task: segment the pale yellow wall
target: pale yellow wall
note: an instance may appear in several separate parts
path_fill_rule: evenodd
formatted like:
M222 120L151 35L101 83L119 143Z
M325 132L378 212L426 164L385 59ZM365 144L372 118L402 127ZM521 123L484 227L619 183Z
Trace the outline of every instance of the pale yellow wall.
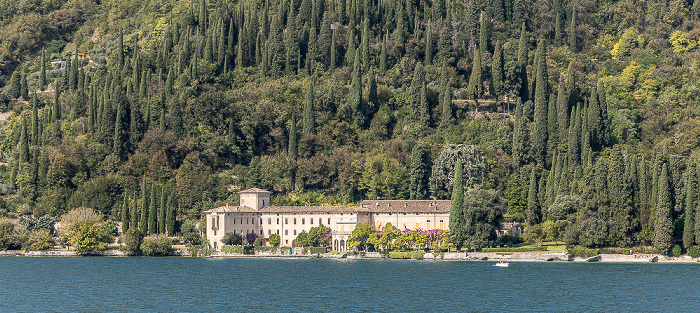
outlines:
M282 246L291 246L293 241L303 231L309 232L311 228L319 226L319 219L321 219L322 224L336 231L352 231L357 223L369 223L369 217L363 214L347 213L300 213L296 214L284 213L263 213L261 216L263 222L262 226L264 238L269 238L269 235L279 233ZM296 218L296 224L293 222ZM313 223L310 222L313 218ZM279 218L279 225L277 222ZM287 222L285 225L285 218Z
M421 213L417 214L413 213L373 213L371 217L373 225L377 228L383 227L389 222L394 226L403 231L404 226L409 229L414 229L418 228L427 229L439 229L448 230L449 218L449 213Z
M256 235L260 236L260 227L259 214L252 212L225 212L215 214L209 213L207 215L207 230L206 232L210 247L220 249L223 244L221 241L226 233L235 233L239 234L243 233L244 241L246 235L251 232L256 233ZM211 225L216 224L217 217L219 221L219 227L215 232ZM241 223L241 219L243 219L243 223Z
M246 206L258 210L264 207L270 206L270 194L262 193L240 193L240 206Z

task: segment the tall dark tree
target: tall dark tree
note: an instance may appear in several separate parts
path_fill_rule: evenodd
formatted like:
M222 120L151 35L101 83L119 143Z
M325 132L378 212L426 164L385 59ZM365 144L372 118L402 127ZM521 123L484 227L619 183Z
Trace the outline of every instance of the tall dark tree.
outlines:
M528 37L524 21L522 24L519 42L518 53L518 64L520 76L521 83L520 96L523 102L523 103L527 101L529 96L528 83L527 75L527 71L526 67L528 62ZM537 65L535 63L535 68Z
M683 243L683 245L686 249L696 244L695 237L696 212L697 192L697 171L694 163L690 163L689 169L685 175L684 192L685 199L684 214Z
M515 119L513 132L512 149L513 164L517 167L526 163L528 158L530 143L528 124L528 120L523 111L525 106L521 103L518 103L515 114Z
M464 214L463 213L464 196L463 165L461 159L457 159L454 174L452 188L452 193L450 207L450 212L449 227L451 234L455 236L454 244L459 249L462 245L464 239L463 236L463 230L465 226Z
M21 78L20 95L23 100L29 100L28 93L28 84L26 74L25 70L24 72L23 70Z
M420 200L427 199L429 194L428 186L430 175L430 170L432 166L430 152L427 146L420 144L418 144L413 147L411 157L411 165L409 189L411 199Z
M658 189L657 202L654 226L653 246L659 250L666 251L671 245L673 230L673 225L671 217L671 199L668 170L666 164L663 164L658 180Z
M441 88L441 96L440 103L441 111L440 122L439 127L443 129L449 128L450 125L452 125L454 119L453 116L453 112L452 95L447 71L448 70L444 60L443 62L443 66L441 70L441 80L440 84Z
M424 67L421 62L418 62L415 67L410 88L411 105L412 113L412 118L418 129L423 130L428 127L429 117L428 106L426 98L426 88Z
M139 229L143 235L148 233L148 208L146 183L146 178L144 175L141 190L141 201Z
M40 89L43 90L46 86L47 82L46 67L46 62L47 62L46 58L45 49L42 48L41 61L41 69L39 85Z
M539 210L539 205L537 193L537 178L536 173L534 167L531 173L530 178L530 182L528 192L527 212L526 214L527 220L529 224L534 225L538 222Z
M127 230L128 232L129 226L129 203L126 192L124 192L123 202L122 205L121 212L121 216L122 228L121 226L122 233L126 233Z
M148 219L148 234L150 235L157 234L158 228L158 223L157 225L158 217L158 213L156 200L157 196L156 185L154 182L151 186L149 206Z
M542 51L542 53L538 59L537 70L535 100L535 110L533 130L532 145L533 159L538 163L544 165L545 163L547 139L547 115L548 111L547 86L547 78L546 57L544 53L544 40L541 40L537 51Z
M354 59L354 63L352 75L352 79L349 98L350 106L352 117L353 123L361 128L364 124L364 110L362 102L362 84L361 79L362 75L360 61L360 55L356 54Z
M467 90L469 97L475 101L475 111L479 112L478 111L478 101L483 95L483 83L482 76L481 59L479 50L475 49L474 54L472 69L470 76L468 85Z
M130 221L131 224L129 228L132 229L138 230L139 223L137 199L136 198L135 192L134 191L130 197Z
M158 233L161 234L166 234L166 201L165 188L164 184L161 188L160 197L160 202L158 216Z
M577 18L576 14L577 14L575 5L572 5L572 11L570 19L571 19L570 23L569 34L569 47L572 51L576 52L577 50L577 24L576 18Z
M288 153L289 157L293 160L297 160L298 150L298 144L296 124L296 119L293 113L292 116L290 120L289 132Z

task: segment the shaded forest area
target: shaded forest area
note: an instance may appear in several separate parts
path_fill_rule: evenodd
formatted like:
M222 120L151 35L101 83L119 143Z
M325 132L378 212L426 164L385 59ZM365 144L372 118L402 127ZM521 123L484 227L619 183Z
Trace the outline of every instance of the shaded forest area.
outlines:
M7 217L60 215L75 207L87 206L116 220L127 205L143 213L159 202L180 219L200 219L202 210L237 202L236 189L258 187L275 192L273 204L345 204L367 199L450 199L456 159L464 165L465 187L493 190L507 200L509 218L528 224L529 233L540 232L543 224L555 239L591 247L649 245L664 251L676 242L690 248L700 242L700 199L697 193L700 96L698 58L700 6L681 1L380 0L122 1L47 1L19 2L0 0L0 107L13 112L2 133L3 158L0 212Z

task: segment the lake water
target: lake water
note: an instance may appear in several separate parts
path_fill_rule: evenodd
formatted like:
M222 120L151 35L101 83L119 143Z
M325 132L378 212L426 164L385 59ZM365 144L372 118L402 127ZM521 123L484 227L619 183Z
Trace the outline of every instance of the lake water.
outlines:
M495 268L491 262L382 260L279 259L243 258L214 259L170 257L166 258L54 257L0 257L0 312L72 312L118 311L179 312L286 311L379 312L448 311L452 312L485 311L665 311L697 312L700 301L700 264L602 264L580 263L511 263L511 268Z

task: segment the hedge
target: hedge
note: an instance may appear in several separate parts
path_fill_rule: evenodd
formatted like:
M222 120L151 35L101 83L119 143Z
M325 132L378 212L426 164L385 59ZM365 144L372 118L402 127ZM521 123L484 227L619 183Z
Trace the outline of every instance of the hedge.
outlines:
M582 247L582 246L575 245L573 246L568 246L566 250L572 256L586 257L590 257L595 256L599 254L599 249L594 249Z
M228 245L225 245L221 247L221 252L227 254L253 254L254 252L254 247L252 246L229 245Z
M492 248L483 248L482 247L481 252L521 252L542 251L548 251L547 247L545 247L527 246L529 247L514 247Z

